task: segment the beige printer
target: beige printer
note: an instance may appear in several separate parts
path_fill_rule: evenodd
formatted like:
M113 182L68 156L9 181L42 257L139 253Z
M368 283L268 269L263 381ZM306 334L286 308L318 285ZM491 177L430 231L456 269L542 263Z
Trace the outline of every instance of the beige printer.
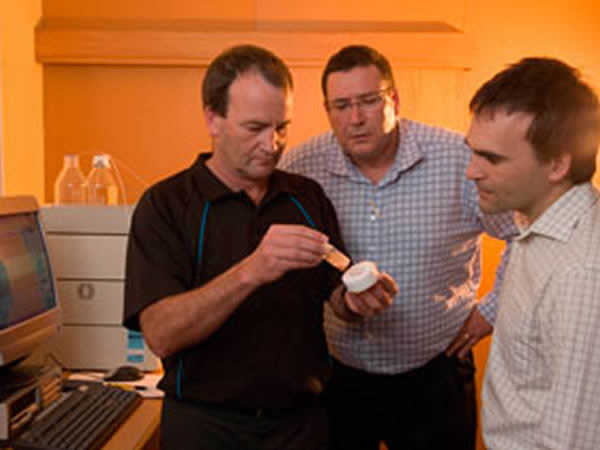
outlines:
M41 208L41 217L46 234L50 260L57 284L57 290L63 316L63 327L61 335L50 346L52 352L66 369L112 369L124 365L133 365L149 372L160 368L160 361L146 346L140 332L129 331L121 325L124 298L125 262L129 225L134 206L69 205L65 206L46 206Z

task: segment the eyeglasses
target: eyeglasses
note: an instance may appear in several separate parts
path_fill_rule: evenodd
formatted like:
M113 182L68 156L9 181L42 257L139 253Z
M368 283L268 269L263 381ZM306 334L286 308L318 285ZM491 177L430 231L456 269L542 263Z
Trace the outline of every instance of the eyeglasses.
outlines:
M371 111L377 109L383 101L385 97L392 88L389 86L378 91L365 93L352 98L337 98L332 100L326 101L326 106L329 111L339 114L348 114L352 109L353 105L356 105L360 110L367 111Z

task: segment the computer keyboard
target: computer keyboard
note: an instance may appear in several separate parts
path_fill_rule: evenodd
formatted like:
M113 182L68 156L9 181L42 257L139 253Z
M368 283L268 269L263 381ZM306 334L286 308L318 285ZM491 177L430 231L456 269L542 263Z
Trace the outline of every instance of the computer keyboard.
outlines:
M80 384L76 389L65 394L62 398L42 412L35 418L25 432L10 443L14 450L94 450L100 448L118 427L141 403L141 397L138 393L96 383Z

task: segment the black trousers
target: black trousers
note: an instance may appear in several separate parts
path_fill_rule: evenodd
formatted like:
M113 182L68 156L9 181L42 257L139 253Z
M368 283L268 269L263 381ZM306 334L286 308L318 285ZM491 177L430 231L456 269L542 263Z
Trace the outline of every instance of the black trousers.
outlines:
M473 359L471 354L463 361L441 354L422 367L399 375L386 375L372 374L349 367L335 361L333 368L333 378L327 393L332 435L332 449L337 450L378 450L380 441L385 442L389 450L473 450L475 446L477 421Z
M253 410L235 411L182 401L166 396L163 403L161 426L161 450L327 450L329 436L327 412L324 406L313 406L290 411L273 412L259 409Z

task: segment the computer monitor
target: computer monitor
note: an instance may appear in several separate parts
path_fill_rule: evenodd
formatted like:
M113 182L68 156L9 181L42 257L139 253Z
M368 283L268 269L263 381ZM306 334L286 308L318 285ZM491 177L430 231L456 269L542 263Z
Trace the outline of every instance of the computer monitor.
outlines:
M22 196L18 197L0 197L0 369L10 368L29 355L45 341L57 333L61 324L61 317L56 294L55 283L50 266L44 234L39 219L37 201L33 197Z

